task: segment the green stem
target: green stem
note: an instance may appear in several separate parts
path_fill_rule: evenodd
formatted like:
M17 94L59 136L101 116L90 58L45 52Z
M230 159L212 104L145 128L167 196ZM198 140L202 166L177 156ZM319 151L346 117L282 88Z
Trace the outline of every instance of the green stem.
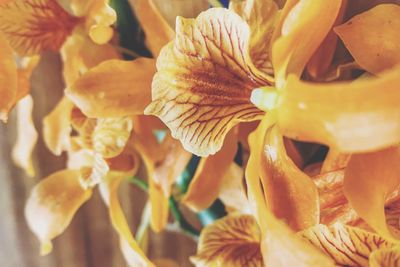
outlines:
M199 234L199 231L190 224L184 217L182 213L179 208L177 201L175 200L173 196L172 195L169 199L169 207L172 215L182 231L184 233L193 238L198 238ZM128 181L138 187L142 190L146 192L148 192L149 187L147 183L143 180L137 177L133 176L128 178Z
M225 7L217 0L208 0L209 4L214 7Z

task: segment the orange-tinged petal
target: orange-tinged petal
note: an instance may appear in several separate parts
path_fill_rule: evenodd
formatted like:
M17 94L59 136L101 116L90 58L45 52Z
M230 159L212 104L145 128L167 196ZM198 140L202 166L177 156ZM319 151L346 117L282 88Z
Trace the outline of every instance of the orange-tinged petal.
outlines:
M335 28L335 31L339 36L358 64L370 73L376 74L389 69L400 63L400 33L398 30L400 27L400 6L395 4L382 4L354 17L347 22Z
M33 166L32 157L32 153L35 146L38 138L38 134L35 128L32 117L33 103L33 98L29 95L23 98L17 105L17 140L12 152L12 157L16 165L24 169L27 174L32 177L36 174Z
M174 38L175 34L174 30L173 30L160 13L152 0L138 0L133 2L133 6L135 9L136 14L145 34L146 40L147 45L154 56L158 56L163 46L164 46Z
M0 103L0 120L6 122L8 118L8 113L14 105L16 100L17 92L17 67L13 57L13 52L11 48L2 34L0 34L0 96L1 94Z
M26 57L22 59L20 63L22 65L18 68L17 72L18 82L18 88L16 97L16 101L20 100L21 99L26 96L29 92L31 87L30 80L33 70L35 69L39 62L40 58L40 56L36 56L32 57Z
M146 108L145 113L158 116L171 130L173 137L181 141L185 149L197 155L206 156L216 153L222 146L224 138L230 129L238 122L258 120L264 114L249 101L252 89L269 83L263 74L256 69L252 63L249 53L250 30L246 22L233 12L220 8L213 8L202 13L195 19L185 19L178 17L177 21L175 41L165 46L157 60L157 72L154 78L152 86L152 103Z
M88 71L77 80L73 85L66 89L65 93L81 110L86 116L99 118L112 117L117 117L142 114L146 105L150 104L150 84L155 71L155 63L154 59L140 58L133 61L111 60L104 62Z
M94 43L83 31L82 27L77 27L73 33L66 41L61 50L61 54L64 62L63 69L63 75L67 86L71 86L81 75L102 62L108 60L121 58L119 54L111 44L107 44L99 45Z
M371 253L380 249L393 247L397 244L385 239L374 233L365 231L361 229L340 224L336 224L331 227L328 227L324 225L318 225L299 233L300 236L304 238L334 260L339 266L363 266L368 267L369 263L368 259Z
M342 0L323 1L307 0L301 0L297 1L290 1L289 4L286 4L282 14L281 21L276 29L275 35L279 36L272 45L272 60L275 73L276 84L279 89L284 86L286 77L289 73L293 73L298 77L300 77L307 63L323 41L332 27L338 14L342 4Z
M115 10L109 5L110 0L97 0L95 1L89 1L88 9L86 13L86 28L88 29L88 33L93 42L97 44L105 44L110 41L113 36L113 32L112 26L115 22L117 17Z
M0 6L0 29L6 36L14 50L23 55L34 55L47 50L58 51L66 39L80 20L80 18L74 17L68 13L54 0L15 0Z
M400 79L400 68L397 68L377 78L364 79L353 82L340 82L329 84L322 84L299 81L297 77L293 76L289 77L286 87L282 92L278 104L278 122L280 130L284 135L294 139L326 144L330 147L344 153L370 151L396 144L400 141L400 110L398 104L400 100L400 93L398 86Z
M326 173L334 171L345 168L347 165L351 155L347 154L341 153L334 149L330 149L324 161L321 169L321 173Z
M125 257L129 262L130 266L135 266L142 267L146 266L150 267L154 266L148 259L139 246L133 236L130 229L125 216L121 207L118 197L118 189L123 178L119 177L111 177L111 178L108 184L108 194L107 198L109 201L109 212L112 224L114 228L117 232L120 238L121 244L121 248L123 252Z
M178 263L170 259L162 258L157 259L153 260L154 264L158 267L179 267Z
M227 266L236 267L249 266L259 267L264 266L260 248L260 231L254 218L250 215L230 215L218 220L204 228L201 233L198 245L196 256L191 257L191 261L198 267L214 266L217 267Z
M400 258L400 249L398 246L397 248L393 248L383 249L377 250L372 253L371 254L369 260L370 267L397 267L399 266Z
M59 235L67 228L76 212L90 197L92 193L91 189L85 190L81 187L79 180L80 172L76 170L63 170L52 174L37 184L33 189L25 207L25 216L30 228L40 240L41 244L41 254L48 254L52 249L51 240Z
M362 154L352 155L345 172L344 187L345 196L361 218L365 220L372 228L384 237L391 237L385 218L385 202L392 192L395 191L400 183L400 167L398 163L400 159L400 149L397 147L392 147L380 151Z
M273 74L271 59L269 52L270 40L271 40L275 24L279 16L277 4L272 0L248 0L246 1L231 1L229 7L232 10L242 17L249 25L251 33L250 46L250 54L255 66L264 72L269 74Z
M317 188L309 176L302 172L287 155L283 140L283 136L279 133L278 128L275 126L266 130L264 138L263 149L260 161L260 165L261 179L267 204L276 216L285 220L285 222L295 230L301 230L319 223L319 200Z
M223 185L224 179L235 156L238 146L236 133L231 132L227 137L221 150L215 154L201 159L193 178L189 185L188 190L181 201L192 209L196 211L202 210L208 208L217 198Z
M149 178L149 194L151 209L151 220L150 224L154 232L158 233L162 231L166 226L168 221L169 207L169 199L164 193L160 185L156 184L151 175Z
M65 97L63 97L51 113L46 116L43 121L43 133L44 141L47 147L53 154L57 155L61 155L62 152L68 150L70 146L71 122L71 113L74 107L73 103Z

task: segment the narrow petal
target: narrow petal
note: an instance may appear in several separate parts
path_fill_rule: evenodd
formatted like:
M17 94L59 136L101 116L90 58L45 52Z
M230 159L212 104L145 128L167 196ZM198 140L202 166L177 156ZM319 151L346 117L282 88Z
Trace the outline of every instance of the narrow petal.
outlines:
M358 64L370 73L376 74L389 69L400 63L400 33L397 28L400 28L400 6L396 4L381 4L369 10L354 17L347 22L335 28L335 31L339 36Z
M16 97L16 101L17 101L29 94L31 86L30 81L33 70L35 69L38 64L40 60L40 56L36 56L32 57L26 57L21 60L20 65L17 71L18 83L18 88Z
M201 159L193 178L189 185L189 188L181 202L185 204L195 211L199 211L208 208L217 198L223 185L224 178L228 171L237 151L237 138L235 133L230 133L225 140L225 142L221 150L214 155Z
M369 260L370 267L397 267L399 266L400 258L400 249L398 248L395 248L391 249L383 249L377 250L372 253L371 254Z
M144 109L150 102L150 84L155 71L155 61L152 59L140 58L133 61L111 60L104 62L82 75L73 85L66 89L65 93L82 111L86 116L94 118L119 117L123 116L143 114Z
M58 4L56 0L15 0L0 6L0 29L5 35L13 48L21 55L34 55L47 50L58 51L66 39L71 33L74 27L79 23L80 19L72 16L68 13Z
M53 154L57 155L61 155L62 152L68 150L70 146L71 122L71 113L73 109L73 104L70 100L65 97L63 97L54 109L44 118L43 123L43 133L44 141L47 147Z
M363 266L368 267L369 263L368 259L371 253L380 249L394 247L396 244L385 239L374 233L365 231L361 229L343 225L341 224L336 224L329 228L324 225L318 225L299 233L298 234L331 258L335 261L335 263L341 266Z
M45 255L51 252L52 248L51 240L61 234L67 227L70 223L74 215L77 211L90 197L92 193L91 189L85 190L81 187L79 180L80 172L76 170L62 170L49 176L37 184L32 190L29 198L27 201L25 209L25 216L30 228L40 240L41 244L41 254Z
M298 77L300 77L306 65L314 53L321 44L329 32L336 19L342 4L342 0L334 0L326 2L322 1L306 0L300 0L296 1L289 1L289 4L286 4L282 13L281 21L276 29L275 35L279 36L273 44L272 49L272 58L276 82L278 88L282 88L285 83L286 76L290 73L294 74Z
M147 44L154 57L155 56L156 58L159 54L163 46L164 46L174 38L175 32L163 17L152 0L139 0L133 2L136 14L145 34Z
M32 153L35 146L38 138L38 134L35 128L32 117L33 103L33 98L29 95L23 98L17 105L17 140L12 152L12 158L16 165L24 169L27 174L32 177L36 174L33 166L32 157Z
M295 230L301 230L319 223L319 202L318 191L315 185L309 176L302 172L287 155L283 141L283 137L279 132L276 126L266 130L264 138L263 149L260 162L261 179L263 186L267 204L276 216L285 220L285 222Z
M16 100L18 84L17 86L17 67L13 56L13 52L11 48L2 34L0 34L0 96L1 94L0 103L0 121L6 122L8 118L8 114L11 109L14 105Z
M251 57L256 67L266 73L273 74L271 59L269 52L270 40L271 40L275 24L279 16L277 4L272 0L249 0L245 1L231 1L229 7L232 10L242 17L249 25L251 33L250 50Z
M284 135L294 139L324 144L343 153L361 152L375 150L396 144L400 141L400 110L398 104L400 100L400 93L398 86L400 79L400 67L384 74L378 78L373 78L352 82L341 82L329 84L322 84L299 81L297 77L289 77L286 87L282 92L278 103L279 115L278 123L281 131Z
M196 256L190 258L196 267L216 266L222 266L241 267L248 266L260 267L264 267L260 249L260 231L254 218L250 215L228 215L228 216L216 221L202 230L199 241Z
M125 216L121 207L118 196L118 189L123 178L117 177L112 177L108 185L109 189L108 188L109 196L108 195L109 203L109 212L112 224L114 228L117 232L120 238L121 242L121 247L126 257L130 259L131 266L145 267L150 267L154 266L148 259L139 246L133 236L130 229ZM135 263L133 266L133 261Z
M344 192L351 205L357 212L359 216L363 219L376 231L384 237L390 237L391 235L387 226L385 215L385 202L392 192L395 191L400 183L400 167L398 163L400 159L400 149L397 147L392 147L380 151L362 154L353 155L346 169L344 184Z
M253 89L269 83L262 74L254 66L249 55L249 44L250 34L248 25L236 13L220 8L213 8L202 13L195 19L185 19L178 17L177 21L175 41L164 47L157 61L157 72L154 78L152 86L152 103L146 108L145 113L158 116L171 130L173 137L181 141L185 149L197 155L206 156L216 153L222 146L225 136L232 127L239 122L256 120L260 119L263 113L250 103L250 94Z

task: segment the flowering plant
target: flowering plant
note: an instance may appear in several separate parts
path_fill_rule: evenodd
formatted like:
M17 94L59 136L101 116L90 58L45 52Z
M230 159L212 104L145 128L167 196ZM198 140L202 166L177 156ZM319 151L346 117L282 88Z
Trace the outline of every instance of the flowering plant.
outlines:
M31 177L35 174L31 154L38 137L32 121L32 101L29 78L44 51L59 51L63 59L64 95L52 112L43 119L43 137L48 148L56 155L68 154L67 167L45 178L34 187L26 204L25 215L29 227L41 242L41 255L51 253L53 239L63 233L79 208L90 198L97 186L109 212L110 220L119 237L121 250L129 266L169 266L175 263L150 259L146 256L146 232L149 227L156 233L174 228L198 241L197 253L189 258L195 266L360 266L386 267L397 266L400 258L399 234L400 138L400 7L398 1L354 0L231 0L227 8L217 1L209 1L195 18L176 17L175 28L152 0L136 0L131 3L135 13L120 7L128 3L122 0L1 0L0 8L0 117L5 122L14 106L18 115L18 134L12 157ZM142 224L134 237L118 198L118 190L125 180L149 193L148 203L144 211ZM126 42L132 25L120 21L127 16L138 21L144 35L144 43ZM193 214L200 218L201 226L194 226L189 217ZM182 207L188 208L190 212L182 212Z

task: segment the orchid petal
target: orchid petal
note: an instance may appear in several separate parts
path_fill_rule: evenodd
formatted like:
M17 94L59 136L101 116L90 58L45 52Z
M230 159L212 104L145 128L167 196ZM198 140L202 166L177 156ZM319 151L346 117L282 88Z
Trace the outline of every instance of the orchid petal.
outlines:
M397 267L399 263L400 259L400 250L397 246L397 248L381 249L377 250L372 253L371 254L369 260L370 267Z

